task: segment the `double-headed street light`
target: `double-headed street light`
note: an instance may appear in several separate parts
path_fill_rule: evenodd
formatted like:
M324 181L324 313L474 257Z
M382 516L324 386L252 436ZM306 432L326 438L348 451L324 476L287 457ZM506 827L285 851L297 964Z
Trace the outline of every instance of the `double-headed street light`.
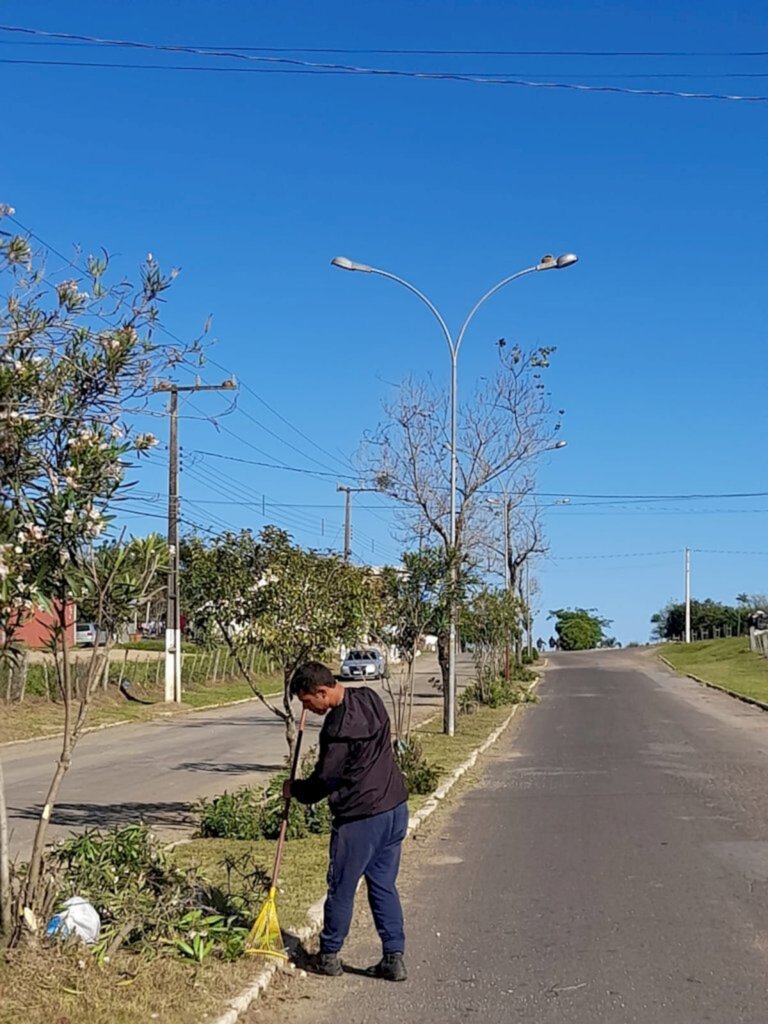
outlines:
M387 271L353 261L346 257L338 256L331 260L332 265L343 270L375 274L396 282L410 291L426 305L440 325L451 355L451 433L450 456L450 546L453 554L456 543L456 487L457 465L457 364L458 354L467 328L482 305L494 294L509 283L529 274L552 269L563 269L577 263L578 257L570 252L557 257L546 255L535 265L517 272L501 280L482 296L468 314L454 340L443 317L433 303L411 283ZM456 626L457 610L453 602L450 611L448 684L445 703L444 730L451 737L455 731L456 681ZM454 559L453 566L454 580L457 569Z

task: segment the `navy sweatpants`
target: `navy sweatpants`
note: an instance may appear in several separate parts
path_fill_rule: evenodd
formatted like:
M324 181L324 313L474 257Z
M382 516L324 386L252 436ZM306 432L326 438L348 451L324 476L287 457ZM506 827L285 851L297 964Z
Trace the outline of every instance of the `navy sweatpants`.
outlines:
M328 874L328 891L324 912L324 926L319 940L322 952L339 952L346 938L351 924L356 887L361 878L365 877L372 916L385 953L404 952L403 916L396 884L402 843L406 835L409 815L406 802L391 810L371 817L342 824L333 828L330 843L330 860Z

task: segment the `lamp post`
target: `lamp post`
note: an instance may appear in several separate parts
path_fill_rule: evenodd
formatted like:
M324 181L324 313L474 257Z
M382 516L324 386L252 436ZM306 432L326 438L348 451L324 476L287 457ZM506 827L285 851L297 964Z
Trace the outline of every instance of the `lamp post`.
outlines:
M564 269L579 261L576 255L568 253L557 257L546 255L536 264L506 277L496 284L477 301L463 322L454 340L444 319L436 307L426 295L408 281L387 271L353 261L346 257L338 256L332 259L331 264L339 269L374 274L391 280L413 293L431 312L440 326L451 356L451 429L450 462L450 544L452 559L452 577L455 583L457 576L457 566L455 561L456 533L457 421L457 368L458 354L467 329L481 306L498 291L509 283L529 274L552 269ZM447 689L445 698L444 733L453 737L455 730L456 680L456 630L457 608L452 600L450 611L449 640L449 663Z

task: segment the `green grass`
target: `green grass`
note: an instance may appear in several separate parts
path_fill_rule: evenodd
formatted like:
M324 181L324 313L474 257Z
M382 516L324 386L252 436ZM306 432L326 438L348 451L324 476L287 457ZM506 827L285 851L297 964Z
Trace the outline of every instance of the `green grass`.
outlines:
M748 637L739 637L685 644L671 644L661 647L660 652L676 670L694 675L742 695L768 703L768 659L750 651Z
M113 649L126 650L139 650L159 652L165 650L165 642L164 638L153 638L151 639L144 639L137 641L130 641L123 643L116 643ZM191 641L184 639L185 649L193 645Z
M152 699L159 702L149 706L130 703L111 686L109 693L97 693L88 716L88 728L109 724L144 721L250 698L253 694L247 683L240 679L225 679L215 683L194 683L185 688L181 705L168 705L163 702L161 694L138 688L138 695L145 699ZM23 703L4 706L0 721L0 743L57 734L62 729L63 713L62 705L42 698L28 697ZM276 695L282 693L282 676L276 673L269 675L257 675L255 681L264 688L265 694Z

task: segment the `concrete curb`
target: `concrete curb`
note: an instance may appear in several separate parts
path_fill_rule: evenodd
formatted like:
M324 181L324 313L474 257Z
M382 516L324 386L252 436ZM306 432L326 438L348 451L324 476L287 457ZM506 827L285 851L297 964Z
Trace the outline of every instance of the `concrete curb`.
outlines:
M461 765L457 767L417 812L410 817L406 839L410 837L438 808L440 804L463 775L475 765L480 755L495 743L510 724L521 704L514 706L505 720L469 756ZM229 1002L227 1010L210 1024L235 1024L242 1013L246 1012L255 999L268 987L279 966L279 962L271 962L259 973L251 983ZM307 912L308 925L294 933L302 944L317 935L322 927L323 919L324 897L310 907ZM530 685L533 690L538 685L539 679Z
M768 703L759 700L731 690L723 685L711 682L697 676L691 673L681 673L663 655L658 655L659 659L673 671L678 675L682 675L702 685L728 695L730 697L758 708L764 711L768 711Z

